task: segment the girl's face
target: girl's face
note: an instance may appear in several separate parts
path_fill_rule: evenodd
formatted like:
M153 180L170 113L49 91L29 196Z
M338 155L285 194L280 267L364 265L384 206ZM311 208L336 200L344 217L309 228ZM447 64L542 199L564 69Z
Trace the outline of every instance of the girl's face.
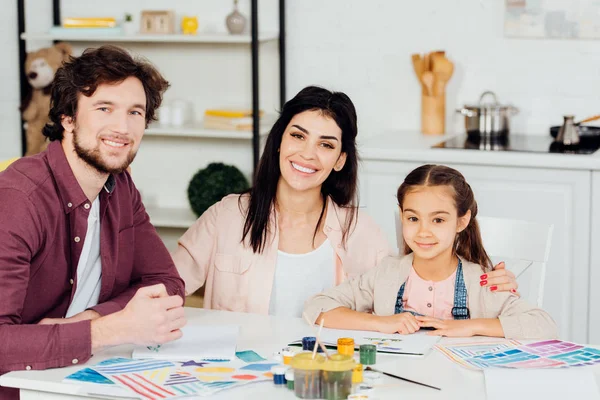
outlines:
M302 191L314 189L320 190L322 184L332 172L332 170L339 171L343 168L347 154L342 153L342 131L333 119L325 116L318 111L306 111L294 116L284 131L280 148L279 160L282 181L294 190Z
M463 217L458 218L453 195L453 189L448 186L422 186L408 192L405 196L401 209L403 237L407 244L417 257L430 260L451 253L457 233L465 229L470 219L470 211Z

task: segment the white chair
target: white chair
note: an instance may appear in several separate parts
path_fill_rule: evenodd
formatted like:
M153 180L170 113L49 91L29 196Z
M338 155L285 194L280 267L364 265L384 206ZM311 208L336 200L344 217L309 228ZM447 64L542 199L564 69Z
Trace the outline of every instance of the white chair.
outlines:
M527 221L489 217L476 217L479 223L484 246L494 265L501 261L506 262L506 267L516 275L520 293L522 297L532 304L542 308L543 302L546 265L548 260L552 241L553 225L536 223ZM397 243L400 254L403 253L402 227L398 209L395 213Z

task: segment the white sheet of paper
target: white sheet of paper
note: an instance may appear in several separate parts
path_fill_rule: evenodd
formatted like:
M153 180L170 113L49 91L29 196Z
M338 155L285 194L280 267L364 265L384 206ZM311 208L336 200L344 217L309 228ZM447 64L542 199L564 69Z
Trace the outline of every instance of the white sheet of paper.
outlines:
M387 334L371 331L343 330L323 328L320 339L326 344L336 346L338 338L348 337L354 339L356 349L362 344L371 344L374 342L369 338L384 339L398 339L401 341L390 342L388 346L378 346L378 351L402 354L407 354L422 355L427 354L434 344L440 340L440 336L433 336L429 335L425 332L418 332L409 335L391 334Z
M555 399L577 399L600 400L600 392L592 369L585 367L576 367L567 369L521 369L493 368L484 370L487 400L508 400Z
M156 350L152 350L142 346L134 348L132 358L152 358L175 361L184 361L210 359L217 360L231 360L235 359L236 346L239 329L239 325L229 325L227 326L187 326L182 329L183 335L181 339L162 345Z

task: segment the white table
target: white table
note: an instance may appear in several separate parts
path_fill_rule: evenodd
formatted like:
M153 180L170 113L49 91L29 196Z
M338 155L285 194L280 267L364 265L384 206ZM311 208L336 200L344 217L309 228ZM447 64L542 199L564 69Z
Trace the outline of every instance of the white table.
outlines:
M438 399L482 400L486 398L483 372L467 370L453 363L437 351L432 351L425 357L377 354L377 366L380 370L418 381L441 387L441 391L431 389L384 376L382 382L375 388L378 400L405 398ZM237 324L241 326L240 336L238 340L237 351L251 349L266 357L271 357L274 351L278 351L292 341L312 334L311 328L300 318L277 318L260 315L186 308L186 314L190 324L208 325ZM21 400L40 399L54 399L97 398L84 393L81 386L71 383L62 383L63 378L85 366L84 365L53 369L42 371L19 371L11 372L0 377L0 385L10 387L21 388ZM296 399L292 391L277 387L270 382L261 382L219 392L212 399L246 399L250 398L271 399ZM91 365L108 358L118 356L131 357L131 346L118 346L95 355L87 364ZM595 369L597 380L600 376L600 366Z

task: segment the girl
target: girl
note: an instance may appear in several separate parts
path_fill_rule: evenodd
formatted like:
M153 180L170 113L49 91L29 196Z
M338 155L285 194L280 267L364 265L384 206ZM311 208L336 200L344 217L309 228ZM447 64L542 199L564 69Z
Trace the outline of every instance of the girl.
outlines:
M477 205L471 188L459 172L448 167L435 165L424 165L410 172L398 190L397 197L401 214L406 257L387 257L377 268L314 297L307 302L305 308L307 315L318 322L322 319L328 328L371 330L392 333L410 334L423 328L434 329L433 334L447 336L466 336L483 335L518 339L533 338L554 338L557 334L557 328L553 320L545 311L531 306L512 293L487 290L480 285L480 275L487 272L493 266L483 246L476 218Z
M316 87L307 87L285 104L267 139L258 168L254 187L246 194L228 196L205 212L183 236L173 257L179 272L185 283L187 295L205 285L204 308L300 317L305 299L342 282L347 277L357 276L373 267L392 251L388 242L373 220L357 208L357 177L358 161L356 145L357 117L353 103L345 94ZM488 284L504 284L503 291L517 288L514 275L502 268L489 275Z

